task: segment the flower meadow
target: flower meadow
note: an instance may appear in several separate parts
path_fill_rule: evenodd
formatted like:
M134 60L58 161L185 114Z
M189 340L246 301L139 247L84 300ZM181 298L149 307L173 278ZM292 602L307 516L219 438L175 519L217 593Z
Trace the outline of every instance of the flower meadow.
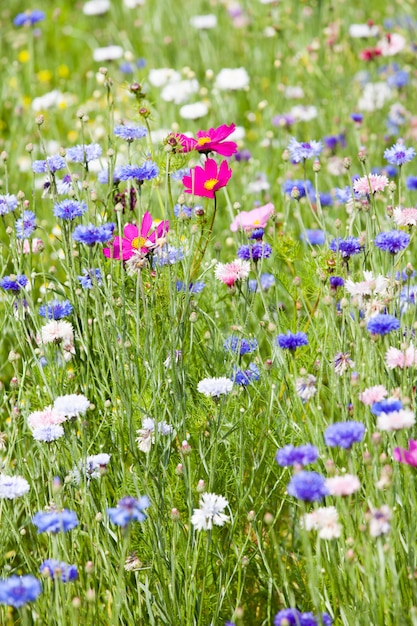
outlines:
M0 103L0 546L0 623L5 625L126 624L202 626L417 626L416 246L417 210L416 24L412 2L334 3L267 0L213 0L171 4L146 0L94 0L58 3L46 0L40 4L14 2L0 9L2 96Z

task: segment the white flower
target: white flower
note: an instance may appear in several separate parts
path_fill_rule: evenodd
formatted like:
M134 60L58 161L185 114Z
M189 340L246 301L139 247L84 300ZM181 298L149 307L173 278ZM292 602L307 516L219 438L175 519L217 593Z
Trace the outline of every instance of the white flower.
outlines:
M197 103L187 104L182 106L179 112L180 116L184 119L198 119L208 114L209 110L207 105L203 102L195 102Z
M308 106L302 105L297 105L292 107L289 113L292 116L298 121L310 121L318 116L318 112L317 108L313 105Z
M339 496L347 496L352 494L360 489L360 483L359 479L355 476L350 474L343 474L345 475L336 476L326 479L325 483L330 495Z
M70 322L62 320L51 320L41 328L41 333L42 343L58 343L62 342L64 346L73 344L73 327Z
M311 513L305 514L301 520L301 525L306 531L314 530L318 530L318 536L323 539L331 539L340 537L341 531L341 527L338 521L338 514L336 508L332 506L328 507L322 507L317 509Z
M136 440L139 450L145 453L149 453L152 445L155 441L155 430L156 428L161 435L167 435L173 432L172 426L163 421L157 423L151 418L143 418L142 428L137 431L138 436Z
M317 389L315 385L317 378L309 373L307 376L296 379L296 387L295 385L297 395L305 402L312 398L317 392Z
M233 382L229 379L225 377L221 377L217 378L206 378L200 381L197 386L197 390L202 393L206 396L211 397L217 397L228 394L233 388Z
M74 100L74 95L64 94L58 90L54 90L41 96L34 98L31 104L32 110L36 112L41 111L54 107L58 107L64 104L66 105L71 104Z
M393 220L396 225L403 226L417 226L417 208L406 208L402 209L401 207L395 207L393 214Z
M239 90L243 89L249 85L249 76L244 66L239 68L232 69L226 68L222 69L216 77L215 82L215 87L220 90Z
M60 424L66 420L66 416L53 409L50 405L41 411L35 411L30 414L27 419L28 426L32 430L39 427L44 426Z
M111 455L104 453L100 453L100 454L88 456L86 460L84 469L87 479L93 478L95 479L100 478L107 466L110 461Z
M84 395L78 394L70 394L57 397L55 401L53 406L54 410L68 417L75 417L81 414L84 415L90 406L90 402Z
M372 112L383 107L386 101L392 97L392 92L389 86L384 82L377 82L375 83L367 83L364 88L363 94L358 103L358 109L364 111L368 111Z
M392 516L391 509L387 505L383 505L378 509L373 509L370 514L369 530L372 537L376 537L381 535L386 534L390 531L390 520Z
M123 0L124 5L128 8L133 9L139 6L143 6L145 4L145 0Z
M414 425L415 421L415 415L413 411L408 409L401 409L398 411L394 411L387 413L380 413L377 419L377 427L379 430L391 432L391 431L400 430L404 428L408 428Z
M389 285L389 279L381 275L374 277L372 271L364 271L364 281L355 283L350 279L345 280L345 287L349 294L353 296L358 296L360 299L360 304L362 304L362 298L378 294L384 296L385 296Z
M27 493L30 489L30 485L23 477L17 476L8 476L0 473L0 498L14 499L22 496Z
M62 426L57 424L48 425L36 427L33 431L32 434L35 440L46 442L50 442L56 440L64 435L64 430Z
M206 15L198 15L190 17L190 25L199 30L210 29L217 27L217 19L216 15L212 14L208 14Z
M151 69L148 76L148 79L152 86L160 88L164 86L169 83L176 83L181 80L181 76L178 72L171 68L159 68L157 69Z
M97 48L93 51L93 59L97 62L101 62L115 60L119 59L123 56L124 52L122 46L113 45Z
M90 0L85 3L82 10L85 15L91 16L100 15L104 14L110 10L110 0Z
M349 28L349 33L350 37L355 38L366 38L378 36L379 30L378 26L374 25L371 25L364 23L366 24L351 24Z
M300 86L287 86L285 90L285 97L289 99L300 99L304 97L304 91L302 87Z
M193 94L198 92L199 84L196 79L192 79L188 80L184 80L176 82L171 82L164 86L161 92L161 98L167 102L173 102L176 104L181 104L187 101Z
M224 509L228 506L228 501L222 496L211 493L203 493L199 502L200 509L194 509L194 512L191 518L191 522L196 529L197 530L210 530L213 528L213 524L217 526L222 526L229 521L229 516L223 513Z

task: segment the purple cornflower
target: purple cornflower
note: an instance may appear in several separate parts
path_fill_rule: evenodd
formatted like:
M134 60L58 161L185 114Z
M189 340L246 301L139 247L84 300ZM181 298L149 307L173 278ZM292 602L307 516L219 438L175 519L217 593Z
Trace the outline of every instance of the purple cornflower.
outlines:
M178 292L181 292L188 291L192 293L199 293L203 290L205 286L205 282L201 282L189 283L188 286L182 281L177 280L176 284L176 288Z
M362 123L363 119L363 114L359 113L351 113L350 116L352 120L353 121L358 124Z
M32 167L33 172L38 174L43 173L54 173L66 167L66 163L63 157L59 155L52 155L54 156L47 157L46 160L37 160L33 162Z
M0 287L7 291L13 291L18 292L22 288L26 286L28 282L28 278L24 275L11 275L3 277L0 281Z
M137 165L125 165L118 168L118 177L120 181L136 180L141 181L146 180L150 180L156 177L159 173L159 169L157 165L153 162L148 160L141 166Z
M274 626L300 626L301 614L297 609L288 608L280 611L275 615L274 620Z
M292 333L288 330L287 333L278 335L276 339L276 343L279 347L283 349L287 349L293 352L299 347L309 344L307 336L304 332L300 332Z
M315 190L313 185L310 180L300 180L296 179L294 180L286 180L282 186L282 190L286 195L291 196L294 188L296 190L299 200L307 195L310 197L315 197Z
M252 156L251 152L247 149L241 149L243 150L238 150L234 155L235 160L239 162L245 162L249 161L252 157Z
M342 277L336 276L331 276L329 280L330 286L332 290L336 290L336 289L344 286L344 280Z
M68 300L61 301L54 299L50 303L46 305L42 305L39 309L39 315L44 318L59 320L64 318L71 314L73 310L73 306L71 304Z
M260 379L260 374L259 369L255 363L251 363L247 369L243 370L235 369L231 378L232 382L239 385L243 386L247 386L252 382L256 381Z
M300 626L332 626L332 619L329 614L325 613L321 613L321 620L319 616L316 616L311 612L301 614L300 623L299 621Z
M81 286L85 289L92 289L95 285L102 286L102 278L100 270L97 268L95 269L93 268L88 270L84 269L82 270L83 276L77 276L78 281L79 281Z
M318 501L320 500L329 493L325 483L325 477L318 473L313 471L308 471L302 470L293 476L287 487L288 494L302 500L309 501Z
M275 285L275 278L272 274L266 273L262 273L259 278L260 285L262 290L266 291ZM250 292L256 292L258 288L258 283L256 279L252 279L247 282Z
M28 10L23 13L20 13L15 16L13 22L15 26L20 27L27 24L32 26L36 23L45 19L45 12L36 9L32 11Z
M240 246L237 252L237 257L243 260L252 260L256 262L263 258L269 258L272 253L272 249L270 245L264 242L258 242L248 245L244 245Z
M305 232L300 235L300 239L307 241L311 245L324 245L326 236L324 231L319 229L306 229Z
M295 138L291 138L288 148L292 162L298 163L307 159L312 159L318 157L322 150L322 143L318 141L311 140L310 142L298 142Z
M48 576L52 579L58 578L64 583L78 579L78 570L75 564L71 565L54 559L47 559L41 564L40 569L40 573L44 576Z
M40 511L33 516L32 522L37 528L39 533L45 532L56 533L61 531L66 532L74 528L78 525L78 519L76 513L67 509L63 509L62 511L50 511L48 512Z
M367 329L371 334L378 335L385 335L400 328L400 323L398 319L391 315L387 314L377 314L369 319L367 325Z
M36 228L36 218L35 214L31 211L25 210L22 217L16 220L15 229L16 227L16 236L18 239L22 239L30 237Z
M66 199L56 204L55 203L53 211L55 217L65 220L71 220L82 215L86 212L87 208L86 204L72 199Z
M130 143L135 140L143 138L147 133L146 127L142 126L138 126L131 124L121 125L117 125L114 129L114 134L119 137Z
M401 166L406 163L411 161L415 157L416 153L413 147L406 148L404 144L401 140L398 140L391 148L387 148L384 152L384 157L390 165Z
M405 232L398 230L391 230L391 231L379 233L375 238L374 243L377 247L384 251L386 251L393 255L405 249L409 245L410 241L410 236Z
M400 411L403 407L402 401L396 398L387 398L389 399L384 399L378 402L373 403L371 407L371 413L378 416L382 413L390 413L396 411Z
M100 243L105 243L112 239L115 226L115 223L109 223L98 226L91 224L85 225L80 225L75 228L72 235L74 240L90 246Z
M230 335L226 340L223 345L225 349L236 354L242 355L250 353L255 351L258 347L258 343L256 339L248 339L240 338L234 335Z
M343 188L335 188L335 196L337 201L344 204L348 203L354 197L353 194L351 187L347 185Z
M68 161L73 162L83 163L98 159L102 153L102 149L100 145L96 143L92 143L87 145L77 145L73 147L67 149L66 156Z
M119 500L116 508L108 508L107 513L112 523L122 527L127 526L132 521L136 521L143 522L146 518L145 510L150 506L150 502L148 496L140 496L138 500L131 496L126 496Z
M408 176L406 179L406 186L408 190L417 190L417 176Z
M360 253L361 249L360 243L358 238L351 236L344 239L338 237L334 239L330 242L329 247L333 252L341 254L342 258L347 259L356 254Z
M38 579L31 575L19 576L14 575L6 579L0 580L0 604L3 604L19 608L30 602L35 601L42 591L41 583Z
M307 444L296 447L290 444L278 450L275 457L278 464L281 466L302 465L303 466L315 462L319 455L318 450L313 444Z
M272 124L275 126L288 128L293 125L296 121L296 118L290 114L279 114L281 115L274 116L272 119Z
M258 227L260 228L255 228L251 233L249 237L250 240L255 240L257 241L262 239L264 235L265 230L266 229Z
M18 205L18 201L15 195L11 194L6 194L4 195L0 195L0 216L5 215L15 210Z
M365 433L365 427L363 423L354 421L346 421L344 422L337 422L331 425L325 430L324 437L326 444L331 447L336 447L336 446L348 449L353 445L353 443L362 441Z

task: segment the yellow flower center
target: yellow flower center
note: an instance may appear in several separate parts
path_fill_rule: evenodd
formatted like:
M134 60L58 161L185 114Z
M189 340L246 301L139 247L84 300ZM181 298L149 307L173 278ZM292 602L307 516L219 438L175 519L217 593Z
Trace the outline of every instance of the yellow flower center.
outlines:
M145 242L146 244L146 239L142 237L137 237L133 239L131 243L132 248L137 249L144 247Z
M211 141L210 137L200 137L197 142L198 146L202 146L206 144L211 142Z
M207 190L212 190L219 181L217 180L219 179L211 178L213 179L208 179L204 184L204 188Z

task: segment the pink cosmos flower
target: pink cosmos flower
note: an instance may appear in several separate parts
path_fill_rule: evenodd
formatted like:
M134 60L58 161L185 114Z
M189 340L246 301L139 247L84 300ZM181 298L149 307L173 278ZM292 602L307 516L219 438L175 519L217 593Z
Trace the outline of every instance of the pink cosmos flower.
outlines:
M366 389L358 396L361 401L366 405L371 405L375 403L380 401L388 395L387 389L382 385L377 385Z
M224 156L228 157L237 152L237 144L232 141L223 141L235 131L235 124L231 124L230 127L224 124L216 128L210 128L208 131L200 130L196 133L197 139L191 138L181 134L176 135L177 140L181 143L184 152L189 152L196 149L198 152L207 154L212 151Z
M362 195L368 195L372 193L376 193L384 190L389 183L389 179L385 176L376 174L370 174L354 181L353 185L354 191Z
M417 226L417 208L406 208L402 209L399 207L395 207L393 214L393 219L396 225L401 226Z
M330 494L336 496L346 496L350 495L359 490L360 486L360 482L357 477L349 474L346 474L342 476L336 476L331 478L327 478L325 482L326 485Z
M150 232L152 225L153 219L150 213L146 212L143 217L140 229L134 224L127 224L124 229L124 237L115 237L110 248L103 248L103 254L108 258L121 259L124 261L130 259L133 255L139 251L143 254L147 254L149 250L158 245L158 240L163 239L169 229L169 221L161 221L155 230L151 233Z
M226 186L232 174L232 170L229 169L227 161L223 160L219 167L214 159L207 158L203 167L197 166L191 170L191 175L183 177L182 182L186 188L184 192L198 196L211 198L215 198L215 192L222 187Z
M275 209L274 205L271 203L270 203L250 211L242 211L237 214L230 226L230 230L233 232L237 231L239 227L245 230L248 229L248 230L258 228L265 228L267 222L273 213Z
M417 440L410 439L408 444L409 448L408 450L403 449L398 447L394 449L393 454L394 459L400 462L405 463L414 467L417 467Z
M397 367L403 368L406 367L410 367L417 364L417 352L412 344L404 351L391 347L387 351L385 357L386 364L389 369L394 369Z
M250 262L240 259L236 259L235 261L225 264L217 263L215 270L215 277L229 287L233 287L238 280L243 280L248 277L250 269Z

